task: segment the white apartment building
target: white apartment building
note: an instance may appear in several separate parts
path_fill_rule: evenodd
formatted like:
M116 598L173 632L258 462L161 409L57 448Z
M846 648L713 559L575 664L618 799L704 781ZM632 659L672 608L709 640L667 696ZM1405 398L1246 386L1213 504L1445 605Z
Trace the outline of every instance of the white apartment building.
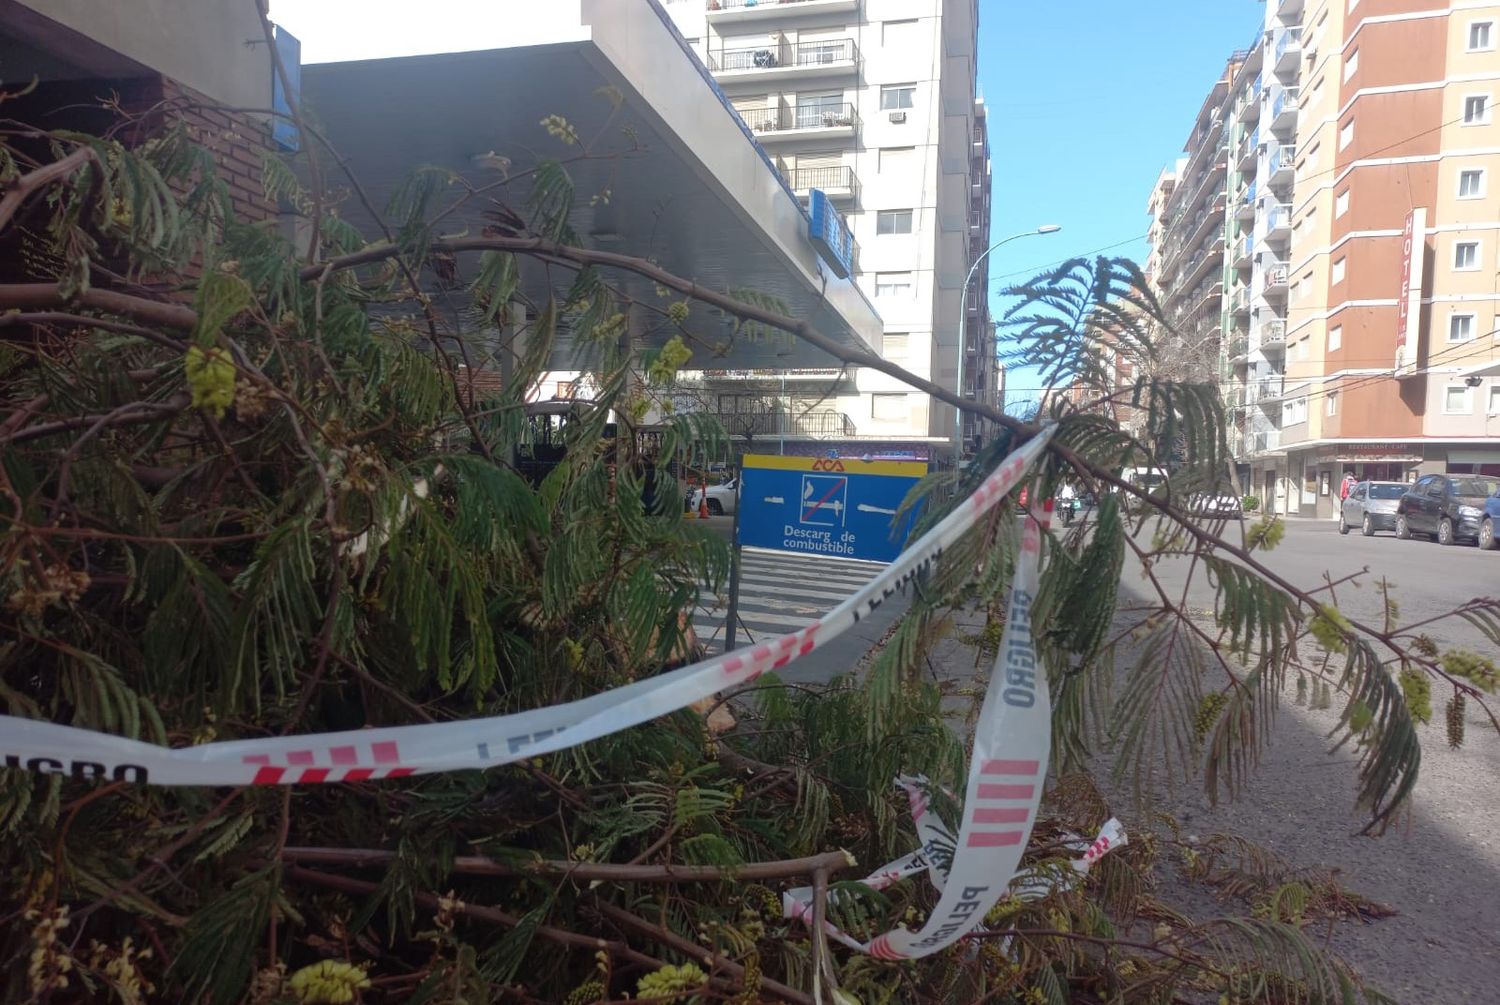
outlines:
M804 204L814 188L823 191L847 219L857 245L854 279L884 321L881 355L950 389L959 386L961 342L967 332L969 352L962 377L967 394L1000 405L985 273L981 268L968 306L960 299L966 273L988 240L990 173L982 103L976 103L976 0L669 0L665 8L782 177ZM704 371L704 395L734 435L739 428L775 438L780 425L782 449L821 452L826 449L949 457L958 438L955 410L878 371L776 371ZM970 451L983 429L967 426Z

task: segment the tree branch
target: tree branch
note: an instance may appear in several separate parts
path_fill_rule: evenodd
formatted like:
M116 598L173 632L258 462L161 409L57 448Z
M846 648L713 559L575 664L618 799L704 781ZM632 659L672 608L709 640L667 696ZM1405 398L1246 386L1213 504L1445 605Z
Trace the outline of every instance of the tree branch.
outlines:
M754 881L811 875L821 870L831 874L852 867L852 857L842 850L796 859L752 863L729 867L674 865L624 865L539 859L515 864L504 863L484 856L458 856L454 860L450 871L455 874L487 876L517 876L552 875L581 881L667 883L693 882ZM313 847L287 847L280 853L283 861L314 864L365 867L387 865L396 859L395 853L377 849Z

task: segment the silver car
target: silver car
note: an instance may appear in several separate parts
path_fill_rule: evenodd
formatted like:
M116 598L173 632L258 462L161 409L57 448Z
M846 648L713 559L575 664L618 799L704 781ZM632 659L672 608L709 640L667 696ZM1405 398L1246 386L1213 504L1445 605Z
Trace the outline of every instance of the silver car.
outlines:
M1408 488L1405 483L1392 481L1360 481L1352 487L1347 498L1343 499L1340 521L1340 533L1345 535L1357 526L1365 537L1372 536L1378 531L1394 531L1396 527L1398 501Z

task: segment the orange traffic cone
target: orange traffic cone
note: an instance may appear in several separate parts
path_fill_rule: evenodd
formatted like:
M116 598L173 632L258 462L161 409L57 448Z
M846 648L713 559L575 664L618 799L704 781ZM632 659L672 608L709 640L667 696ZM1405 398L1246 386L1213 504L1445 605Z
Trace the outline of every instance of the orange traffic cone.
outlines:
M709 518L709 514L706 491L706 479L700 479L700 487L701 491L698 517L705 520Z

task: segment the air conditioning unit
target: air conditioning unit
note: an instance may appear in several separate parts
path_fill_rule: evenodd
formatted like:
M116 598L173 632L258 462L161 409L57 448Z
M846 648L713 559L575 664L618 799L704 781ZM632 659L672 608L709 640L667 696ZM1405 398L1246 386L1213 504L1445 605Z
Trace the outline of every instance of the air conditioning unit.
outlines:
M903 123L906 121L907 115L905 111L891 111L888 116L890 123Z

